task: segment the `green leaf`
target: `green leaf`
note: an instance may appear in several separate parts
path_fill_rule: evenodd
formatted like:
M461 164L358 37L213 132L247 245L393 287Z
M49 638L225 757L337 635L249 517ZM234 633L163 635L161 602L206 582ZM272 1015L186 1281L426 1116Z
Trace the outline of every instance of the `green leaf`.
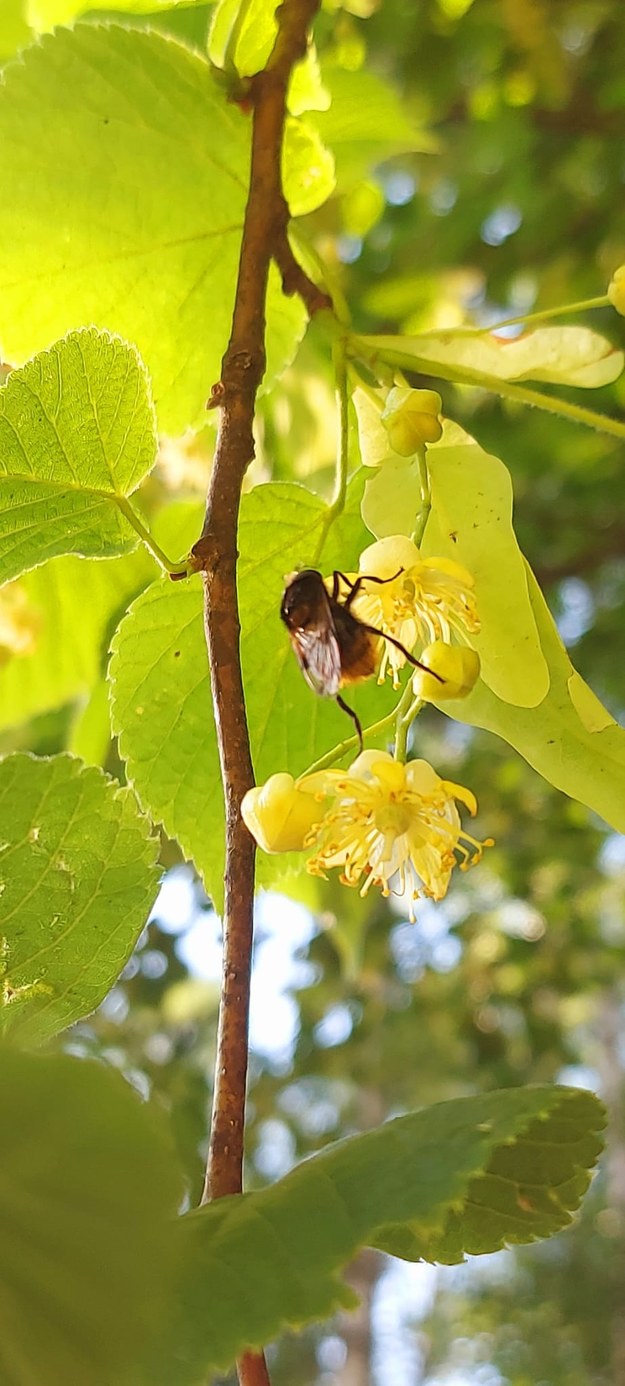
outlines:
M549 693L537 707L525 708L502 702L480 679L467 699L440 704L441 709L457 720L492 731L511 745L551 784L600 815L617 831L625 833L625 729L619 727L574 669L560 638L538 583L528 567L528 588L542 649L550 671Z
M324 143L332 149L336 163L337 182L340 191L348 190L370 173L373 166L395 155L408 152L433 150L435 142L409 114L398 93L387 83L373 73L365 70L352 71L329 64L322 67L323 82L331 94L331 103L328 109L311 113L307 119L315 125Z
M0 391L0 584L64 552L99 558L121 553L136 546L138 537L120 507L153 466L156 456L156 427L147 374L134 349L109 334L89 328L71 334L11 374Z
M162 1354L159 1379L173 1385L213 1369L227 1369L243 1349L257 1347L283 1331L354 1305L354 1295L336 1273L364 1246L374 1246L414 1259L460 1261L466 1253L493 1252L505 1244L530 1242L566 1227L579 1204L602 1143L599 1134L605 1123L603 1107L591 1093L574 1089L537 1087L504 1091L452 1101L396 1119L367 1134L352 1137L305 1161L270 1188L218 1203L187 1216L182 1222L186 1266L178 1333L180 1373L177 1377L169 1353Z
M157 582L138 598L118 628L111 647L112 719L129 777L143 805L194 860L218 909L222 898L223 856L223 807L202 622L202 593L193 581L185 586ZM285 576L297 567L315 562L328 509L316 495L296 484L261 485L243 497L239 534L240 561L239 578L243 665L248 716L258 783L281 768L297 775L340 740L354 731L334 702L316 697L304 682L278 614ZM347 512L332 528L320 562L325 572L357 566L357 556L369 539L358 514L363 485L361 472L351 488ZM383 716L395 700L391 689L370 684L348 697L365 723Z
M221 360L228 339L246 193L250 123L213 80L207 60L181 44L152 32L85 24L47 36L26 52L22 63L8 66L0 93L1 193L4 231L0 245L0 336L7 359L15 365L84 321L109 329L136 345L151 374L161 430L177 435L201 417L212 382L219 379ZM267 385L291 357L305 326L305 311L297 298L283 297L276 272L270 275Z
M410 336L358 338L370 351L378 351L388 359L401 360L406 368L425 372L445 379L465 381L488 387L489 381L517 381L532 380L592 389L613 382L623 372L624 356L609 341L589 328L578 326L557 327L551 326L528 332L515 339L503 339L462 328Z
M335 188L335 173L333 156L322 142L316 130L308 121L287 116L282 156L283 185L285 194L292 216L300 216L315 210L323 204Z
M142 1358L168 1308L174 1272L174 1214L182 1192L167 1138L156 1112L140 1101L120 1076L101 1065L65 1056L31 1056L3 1047L0 1065L0 1171L0 1278L4 1289L0 1302L0 1376L4 1386L88 1386L122 1386Z
M416 517L421 504L421 480L418 461L394 456L370 474L366 482L362 505L362 518L376 539L399 534L411 535L415 528Z
M204 4L207 0L106 0L105 5L98 0L29 0L29 13L30 23L41 32L50 31L54 26L67 25L80 16L90 11L100 10L127 12L132 14L153 13L174 8L179 4L185 7Z
M278 0L218 0L213 13L208 43L209 58L218 67L225 68L228 59L240 76L249 76L261 70L265 65L273 47L278 29L275 13Z
M153 578L156 566L142 544L134 553L105 563L92 563L70 556L56 559L0 589L0 729L23 724L32 717L65 704L89 693L102 673L111 630L131 600Z
M0 9L0 62L10 57L21 47L30 42L32 35L26 15L26 5L25 0L4 0Z
M3 952L1 1028L27 1043L44 1040L93 1010L102 1000L121 971L144 926L159 888L158 844L130 789L122 788L96 767L86 767L67 754L40 760L19 752L0 762L0 934Z
M105 678L101 678L94 686L90 695L79 708L72 724L67 742L67 751L92 765L103 766L107 758L111 743L110 715L108 689Z
M444 556L462 563L474 577L477 606L481 621L481 633L470 639L480 656L482 681L502 700L526 708L534 708L544 699L549 687L549 672L537 631L536 622L529 596L525 565L512 526L513 494L510 474L501 459L487 453L457 425L446 425L442 441L427 450L432 499L432 510L425 531L423 550L427 556Z

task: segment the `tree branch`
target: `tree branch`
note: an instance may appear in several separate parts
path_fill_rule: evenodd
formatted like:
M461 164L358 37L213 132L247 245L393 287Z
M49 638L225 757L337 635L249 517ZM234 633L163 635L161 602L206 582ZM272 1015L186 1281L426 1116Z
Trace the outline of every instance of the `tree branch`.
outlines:
M221 379L210 400L222 409L202 535L192 550L195 563L205 571L205 627L226 813L226 847L223 968L212 1120L203 1202L242 1191L252 935L255 845L240 817L241 798L254 781L240 661L240 630L236 584L238 514L243 476L254 455L252 428L257 390L265 369L265 306L269 265L274 254L280 265L287 292L300 291L311 312L329 302L296 265L286 236L287 212L281 184L281 163L287 88L293 66L306 52L308 28L318 10L319 0L284 0L277 12L278 34L266 68L251 79L249 92L253 107L251 167L230 340L222 364ZM263 1354L247 1353L237 1365L242 1386L261 1386L269 1380Z

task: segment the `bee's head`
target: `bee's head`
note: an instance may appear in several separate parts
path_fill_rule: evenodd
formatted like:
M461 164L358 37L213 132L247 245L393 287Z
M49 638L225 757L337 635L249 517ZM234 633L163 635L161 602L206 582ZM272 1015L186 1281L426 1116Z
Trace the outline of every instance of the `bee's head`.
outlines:
M281 618L289 626L296 624L304 626L318 609L320 596L325 590L321 573L313 569L303 569L286 577L280 612Z

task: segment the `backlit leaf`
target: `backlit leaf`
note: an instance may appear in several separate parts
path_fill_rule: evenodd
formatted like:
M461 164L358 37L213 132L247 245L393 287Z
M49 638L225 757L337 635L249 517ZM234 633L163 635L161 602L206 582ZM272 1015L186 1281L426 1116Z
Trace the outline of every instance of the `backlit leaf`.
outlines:
M103 563L90 563L72 556L58 558L0 589L0 729L18 725L37 715L87 695L101 675L111 630L132 598L152 579L157 568L142 544L134 553ZM21 623L22 646L15 644L20 632Z
M30 1043L47 1038L93 1010L107 993L126 962L146 921L158 890L158 845L129 788L122 788L99 770L64 754L43 760L19 753L0 761L0 937L2 941L2 998L0 1028Z
M16 365L72 328L87 322L112 330L136 345L151 374L160 428L175 435L201 417L212 382L219 378L221 359L228 340L246 191L250 122L215 82L207 61L198 53L156 33L88 23L54 33L26 51L23 63L8 66L0 92L0 192L3 208L3 234L0 244L0 342L6 359ZM271 272L269 296L268 381L285 365L305 327L305 313L299 300L282 296L277 274Z
M111 667L113 723L130 778L142 803L195 862L218 909L221 901L223 869L223 807L202 620L202 591L194 580L187 585L156 582L135 601L113 638ZM278 769L299 774L331 747L353 733L353 727L332 700L320 699L308 688L298 667L278 613L285 576L297 567L316 562L328 573L336 566L353 570L368 537L359 515L363 473L351 488L347 513L332 527L321 558L316 558L328 509L314 493L294 484L270 484L257 487L243 498L239 534L240 562L239 578L243 669L256 775L259 783ZM390 685L381 690L372 682L348 697L365 724L383 716L395 700Z
M481 621L481 632L470 639L480 656L483 682L500 698L523 707L535 707L544 698L549 686L549 672L539 639L528 591L526 568L512 526L513 495L510 474L499 458L488 454L457 425L446 425L442 441L427 450L433 508L427 523L422 549L427 556L443 555L463 564L474 577L477 606Z
M106 332L87 329L73 333L10 374L0 392L0 584L60 554L74 553L88 557L114 556L136 546L138 537L118 504L138 487L156 461L156 424L146 372L134 349Z
M549 668L550 686L548 694L537 707L527 708L503 702L480 680L466 699L439 705L441 709L458 720L493 731L516 749L548 782L596 812L619 832L625 832L625 729L617 725L574 669L560 638L544 598L532 573L528 568L528 588L543 652Z
M525 1243L551 1234L568 1224L589 1182L589 1172L601 1147L604 1111L591 1092L547 1087L509 1090L451 1101L391 1121L372 1132L347 1139L306 1160L270 1188L219 1202L186 1217L182 1223L187 1270L181 1292L181 1319L178 1334L178 1376L168 1353L161 1354L159 1382L203 1381L201 1370L226 1369L244 1348L261 1346L288 1326L297 1327L355 1303L353 1293L337 1275L362 1246L379 1247L410 1259L460 1261L466 1253L491 1252L508 1243Z
M0 1065L0 1278L4 1289L0 1302L0 1377L4 1386L118 1386L129 1381L168 1309L174 1272L174 1214L181 1195L181 1184L161 1121L118 1075L102 1065L64 1056L32 1057L3 1046Z

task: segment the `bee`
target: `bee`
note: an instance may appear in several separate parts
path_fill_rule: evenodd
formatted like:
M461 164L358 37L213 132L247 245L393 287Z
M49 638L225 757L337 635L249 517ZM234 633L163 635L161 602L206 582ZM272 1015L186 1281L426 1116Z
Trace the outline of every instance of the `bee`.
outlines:
M362 726L356 712L344 701L339 692L345 685L369 678L375 673L378 661L380 639L387 640L400 650L411 664L418 668L426 668L398 640L361 620L352 612L351 608L363 584L371 582L381 585L398 577L401 571L389 578L361 575L353 581L340 571L334 571L331 595L327 590L321 573L314 569L304 569L288 578L282 597L280 615L287 628L293 649L307 683L318 695L335 698L338 705L351 719L356 729L361 752L363 748ZM347 590L344 596L339 595L341 582Z

